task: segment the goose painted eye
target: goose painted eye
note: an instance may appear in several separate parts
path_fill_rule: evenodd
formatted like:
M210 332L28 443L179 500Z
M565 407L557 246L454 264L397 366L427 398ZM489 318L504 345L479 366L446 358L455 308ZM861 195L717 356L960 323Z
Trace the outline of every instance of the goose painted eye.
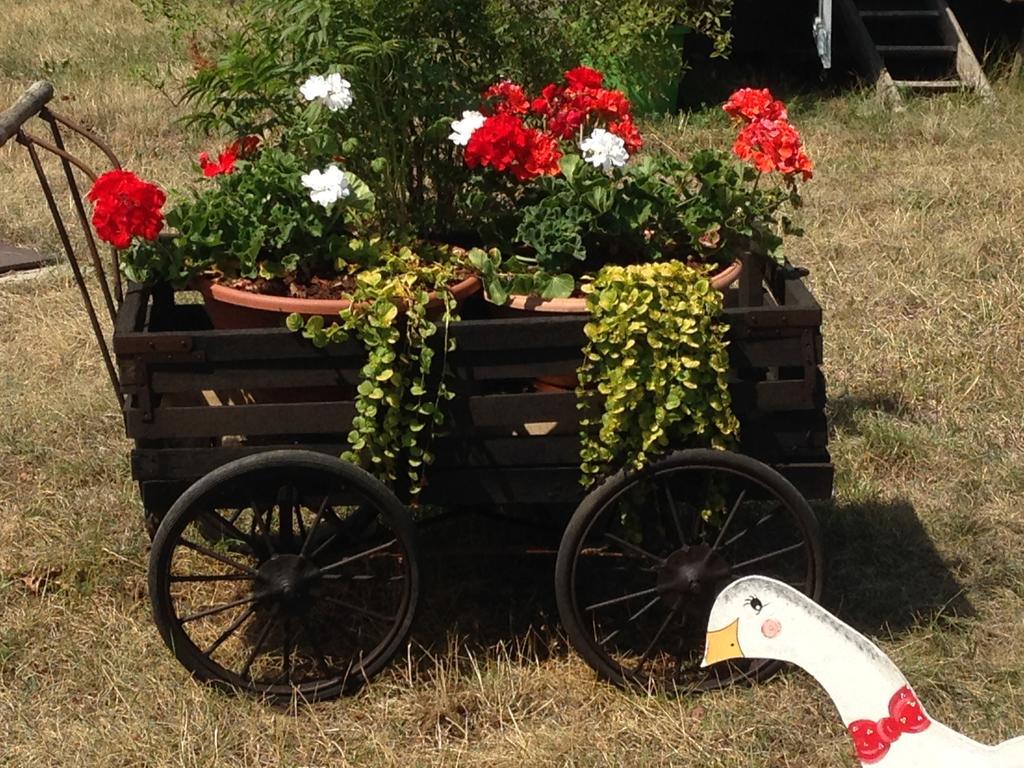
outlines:
M756 614L760 614L760 613L764 606L758 597L751 596L745 601L744 605L749 606Z

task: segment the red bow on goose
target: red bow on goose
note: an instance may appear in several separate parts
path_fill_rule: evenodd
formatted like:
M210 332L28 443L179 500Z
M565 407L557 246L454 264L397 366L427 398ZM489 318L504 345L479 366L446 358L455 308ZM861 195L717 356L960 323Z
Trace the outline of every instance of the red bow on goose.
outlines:
M874 763L880 761L888 752L892 743L898 740L901 735L919 733L927 729L932 723L923 712L916 696L908 686L903 686L889 701L889 715L876 722L869 720L857 720L849 725L848 730L854 742L858 758L864 763Z

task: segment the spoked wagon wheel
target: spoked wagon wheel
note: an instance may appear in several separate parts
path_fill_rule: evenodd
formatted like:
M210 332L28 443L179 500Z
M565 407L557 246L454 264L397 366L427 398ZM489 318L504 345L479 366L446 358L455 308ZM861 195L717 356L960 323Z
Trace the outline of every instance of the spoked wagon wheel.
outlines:
M418 601L418 574L410 517L395 495L365 471L337 459L307 451L287 450L264 453L234 461L201 478L181 496L164 518L153 541L149 573L149 586L155 621L163 637L180 662L195 675L218 686L272 697L331 698L363 685L388 662L407 636Z
M620 685L652 686L669 692L714 689L742 679L764 679L780 665L760 660L721 663L708 669L700 669L709 612L716 595L731 580L754 572L780 579L816 599L820 597L823 567L822 553L816 517L806 501L792 484L770 467L740 454L705 449L676 452L641 472L619 472L586 496L572 517L561 542L556 567L556 595L561 618L573 647L602 677Z

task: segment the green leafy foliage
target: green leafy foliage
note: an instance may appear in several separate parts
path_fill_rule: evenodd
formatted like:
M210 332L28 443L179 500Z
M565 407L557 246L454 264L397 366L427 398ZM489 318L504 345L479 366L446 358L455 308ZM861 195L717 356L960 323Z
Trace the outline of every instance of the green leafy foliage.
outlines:
M739 425L731 410L728 376L729 361L725 337L728 327L719 321L723 295L711 286L708 267L692 267L681 262L671 261L654 264L604 267L588 290L588 305L593 317L584 328L588 340L579 372L578 404L582 411L581 466L585 485L623 466L640 468L661 454L683 447L727 448L736 437Z
M328 208L312 202L300 179L310 168L305 160L287 149L265 147L250 160L237 160L235 172L208 179L192 195L167 211L167 224L175 233L154 243L139 241L121 256L124 272L133 281L151 283L161 279L180 285L193 275L211 268L231 277L268 278L302 270L308 272L344 265L354 256L348 245L353 230L363 225L374 210L374 196L367 186L351 173L346 173L351 193Z
M713 37L717 51L724 51L729 41L719 22L730 12L731 0L568 0L554 4L533 0L244 0L234 8L233 32L213 52L213 59L186 79L184 93L194 108L189 121L203 130L238 134L285 135L289 142L311 145L343 138L346 165L363 178L374 177L384 221L396 230L424 234L450 231L468 223L475 230L479 212L462 193L472 176L458 158L457 148L445 140L452 118L474 105L483 88L506 77L533 88L554 80L563 71L585 60L610 69L612 83L641 98L649 83L675 82L681 67L679 28L685 27ZM346 112L326 116L333 131L305 130L318 109L295 100L296 88L310 75L337 71L353 83L354 106Z
M725 265L749 251L782 261L782 235L796 233L790 221L782 212L786 205L799 206L801 202L795 180L769 183L754 168L739 163L731 154L718 150L701 150L686 158L663 154L642 154L623 167L606 172L584 162L579 155L566 155L562 161L562 175L542 177L514 201L518 219L492 222L494 239L503 245L504 259L491 255L474 263L484 280L488 298L497 304L506 301L509 294L528 293L546 298L570 296L582 280L605 265L655 262L670 259ZM514 233L500 229L510 224L516 227Z
M580 52L580 59L605 73L610 84L629 94L639 114L664 112L675 107L676 88L683 68L682 52L687 35L700 34L712 40L712 56L726 55L732 37L724 23L731 13L733 0L565 0L561 5L566 37L570 46Z
M346 163L357 175L375 178L384 220L397 231L444 231L456 215L455 193L470 175L456 156L456 147L445 140L452 119L476 99L486 85L502 77L543 80L572 59L552 38L557 26L538 24L531 4L492 0L250 0L237 9L242 22L211 67L200 69L186 81L185 93L195 108L190 120L195 126L233 134L285 134L289 141L309 144L329 135L360 138L343 146ZM301 113L316 109L296 100L297 88L309 75L338 72L352 82L355 103L347 112L326 116L333 131L302 131L303 124L314 124Z
M449 334L450 325L458 320L457 303L446 287L456 278L451 265L435 257L428 262L406 247L385 256L379 266L359 271L351 307L341 312L339 320L326 327L323 317L288 316L287 326L319 347L356 338L367 350L356 395L356 412L348 438L350 449L342 458L365 467L386 482L407 482L413 495L422 487L424 467L432 463L431 438L445 423L443 403L454 396L447 383L445 360L456 344Z

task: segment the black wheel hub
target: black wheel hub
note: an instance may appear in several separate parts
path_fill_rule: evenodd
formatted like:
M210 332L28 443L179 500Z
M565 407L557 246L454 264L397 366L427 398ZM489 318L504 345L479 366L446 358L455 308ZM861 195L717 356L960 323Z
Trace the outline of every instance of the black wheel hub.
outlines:
M299 555L284 554L274 556L260 566L255 582L256 592L265 598L277 603L284 609L291 612L301 611L306 607L314 587L320 580L320 570L308 559Z
M730 567L728 562L706 544L680 548L672 553L658 569L656 587L661 598L673 608L688 604L693 605L695 610L714 599L717 585L730 575Z

